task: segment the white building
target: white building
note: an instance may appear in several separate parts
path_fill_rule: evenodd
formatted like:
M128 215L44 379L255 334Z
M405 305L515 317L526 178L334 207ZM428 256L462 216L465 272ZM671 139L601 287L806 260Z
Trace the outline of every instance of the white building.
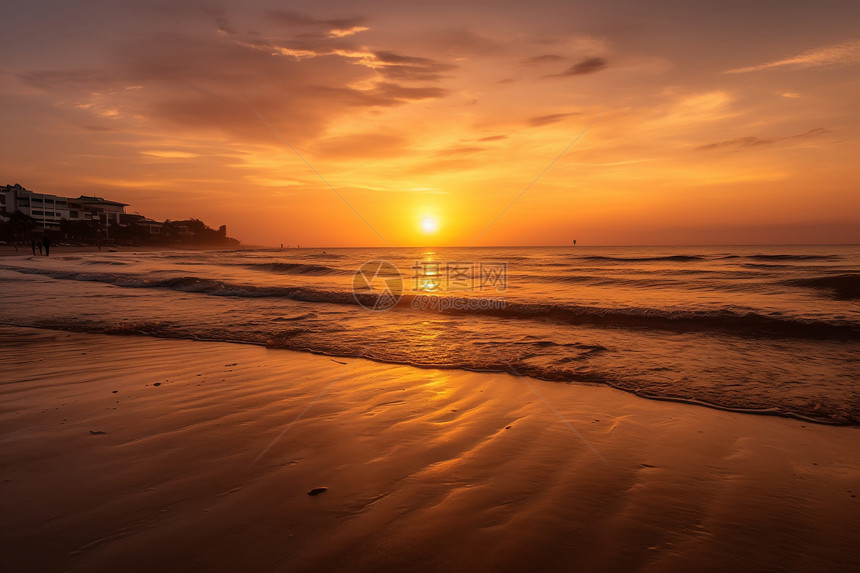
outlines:
M75 199L34 192L16 184L0 187L0 214L7 216L19 211L37 220L43 229L59 230L61 220L84 221L98 221L107 225L119 225L121 216L128 204L108 200L92 196L81 196Z
M37 220L42 228L58 230L60 225L60 220L69 219L69 204L67 198L54 195L38 193L28 190L16 183L0 188L0 212L7 216L19 211Z

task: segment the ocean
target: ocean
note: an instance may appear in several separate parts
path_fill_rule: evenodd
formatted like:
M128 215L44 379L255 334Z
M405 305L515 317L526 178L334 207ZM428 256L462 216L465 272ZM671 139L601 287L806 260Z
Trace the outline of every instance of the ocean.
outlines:
M497 371L572 384L604 384L651 399L672 400L731 410L791 417L822 423L860 425L860 246L602 247L569 246L513 248L380 248L64 253L61 246L49 256L11 256L0 259L0 322L9 325L100 333L226 341L426 367Z

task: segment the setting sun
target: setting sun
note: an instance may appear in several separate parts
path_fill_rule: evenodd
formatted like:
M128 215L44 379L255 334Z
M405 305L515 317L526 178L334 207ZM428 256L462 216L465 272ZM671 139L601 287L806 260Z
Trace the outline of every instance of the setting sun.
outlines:
M426 233L430 234L435 233L438 229L438 222L436 218L429 216L425 216L427 217L422 218L421 225L422 230Z

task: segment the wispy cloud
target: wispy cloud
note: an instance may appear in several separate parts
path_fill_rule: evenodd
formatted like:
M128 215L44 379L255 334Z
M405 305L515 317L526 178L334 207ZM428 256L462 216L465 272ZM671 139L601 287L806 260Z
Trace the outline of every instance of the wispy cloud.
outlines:
M493 136L489 136L478 139L479 142L489 142L502 140L507 139L507 135L491 135Z
M437 151L437 155L450 157L451 156L467 155L484 151L484 147L468 146L462 146L458 147L453 147Z
M567 70L558 74L551 74L546 77L561 77L585 75L595 73L603 70L607 68L608 64L606 60L600 57L592 57L581 60L573 65Z
M733 149L738 150L748 148L752 148L769 145L783 141L807 139L829 133L830 130L823 128L815 128L802 133L788 136L764 138L753 136L749 136L708 144L695 148L700 151L727 149Z
M537 127L559 122L567 118L576 115L580 115L577 113L556 113L554 114L550 114L528 118L527 122L529 125Z
M389 158L408 153L408 140L401 136L396 134L368 133L356 133L347 135L326 138L319 141L313 146L313 153L319 157L342 160L367 159L383 156Z
M269 12L269 17L276 22L292 27L296 27L316 29L325 31L331 37L344 37L353 35L359 32L369 30L369 27L363 25L366 19L362 17L358 17L335 19L317 19L302 13L280 10L274 10Z
M536 64L553 63L558 62L564 60L562 56L554 54L545 54L528 58L523 63L530 64Z
M185 159L198 157L198 154L189 152L173 150L145 150L140 152L141 154L152 157L167 159Z
M369 30L369 27L359 26L355 26L345 29L337 29L337 28L330 30L330 36L339 38L353 35L360 32Z
M787 67L799 69L853 64L860 62L860 41L856 40L822 47L807 51L792 57L757 65L728 70L724 73L745 73L774 68Z
M430 81L440 79L443 73L457 68L457 66L422 57L408 56L388 51L378 51L373 54L374 58L371 67L375 68L389 79L415 81Z
M422 57L410 56L388 51L371 51L365 48L358 48L348 45L335 45L328 41L343 38L346 34L335 34L312 42L303 37L297 41L289 41L278 43L271 42L258 38L244 39L221 28L219 31L238 45L273 55L285 56L296 60L300 60L336 56L373 70L390 80L407 81L434 81L445 77L443 73L457 69L457 65Z

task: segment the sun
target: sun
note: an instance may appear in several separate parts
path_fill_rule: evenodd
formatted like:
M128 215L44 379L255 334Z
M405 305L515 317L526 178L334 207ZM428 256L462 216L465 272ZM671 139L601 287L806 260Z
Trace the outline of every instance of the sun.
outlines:
M429 234L435 233L438 229L438 222L436 218L431 216L426 216L422 218L421 225L422 230L426 233Z

